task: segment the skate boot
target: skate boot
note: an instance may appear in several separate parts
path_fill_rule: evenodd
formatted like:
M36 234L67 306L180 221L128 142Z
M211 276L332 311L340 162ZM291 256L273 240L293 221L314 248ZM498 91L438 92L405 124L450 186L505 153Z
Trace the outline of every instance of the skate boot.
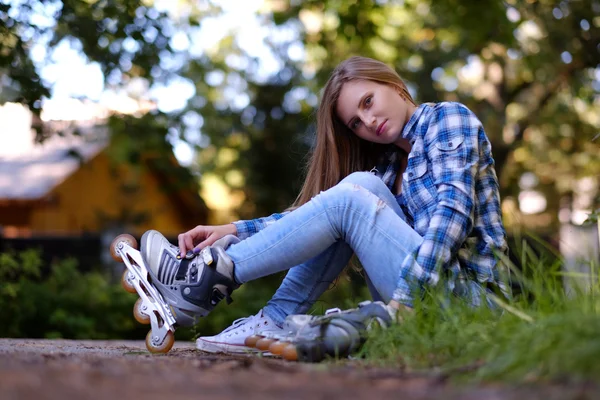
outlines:
M136 251L137 245L134 238L129 235L121 235L114 240L111 246L111 252L114 258L125 263L127 268L123 275L122 283L126 290L133 293L137 292L140 297L134 307L134 316L138 322L151 325L151 329L146 339L146 345L149 351L155 353L167 353L174 343L174 332L177 326L190 326L196 323L198 317L206 316L224 297L231 303L231 292L238 287L233 278L233 263L223 249L239 239L232 235L222 238L212 246L204 248L199 255L190 252L181 258L178 247L173 245L159 232L150 230L143 234L141 242L141 251Z
M326 315L317 317L305 318L306 323L286 337L279 337L269 345L269 350L275 354L280 354L286 359L291 361L318 362L327 357L346 357L360 348L366 339L367 332L374 323L386 329L395 320L394 311L390 310L383 302L377 302L366 301L359 304L358 308L342 311L338 309L329 311ZM294 318L299 316L288 316Z

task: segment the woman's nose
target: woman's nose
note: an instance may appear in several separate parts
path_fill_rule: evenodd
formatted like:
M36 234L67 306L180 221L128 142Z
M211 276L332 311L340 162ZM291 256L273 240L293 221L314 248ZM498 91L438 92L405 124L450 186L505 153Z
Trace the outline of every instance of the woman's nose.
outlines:
M362 115L358 115L361 120L361 121L366 127L371 128L376 127L376 117L372 114L369 112L365 112L363 111Z
M372 115L368 115L367 117L367 121L366 125L370 127L376 127L376 118Z

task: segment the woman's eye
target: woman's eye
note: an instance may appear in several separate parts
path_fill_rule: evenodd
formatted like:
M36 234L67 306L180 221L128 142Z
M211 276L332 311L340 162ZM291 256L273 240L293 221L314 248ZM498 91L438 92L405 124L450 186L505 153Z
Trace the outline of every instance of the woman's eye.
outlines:
M356 119L351 122L350 127L353 131L354 130L358 127L360 121L357 119Z
M370 96L368 96L365 100L365 105L367 106L371 105L372 101L372 97Z

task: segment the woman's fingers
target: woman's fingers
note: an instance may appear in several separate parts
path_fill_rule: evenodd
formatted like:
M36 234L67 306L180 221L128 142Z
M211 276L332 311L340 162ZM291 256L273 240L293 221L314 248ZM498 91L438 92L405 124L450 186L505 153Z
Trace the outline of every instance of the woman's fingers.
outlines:
M181 255L184 256L188 250L192 250L194 247L194 243L204 239L206 234L204 226L197 226L191 230L182 234L178 235L178 243Z
M215 226L202 226L200 225L187 232L183 233L178 236L178 244L182 255L186 255L187 251L193 249L194 253L199 253L202 248L211 245L219 239L229 234L236 234L237 232L235 225L231 224Z
M185 254L186 250L185 239L185 233L183 233L178 235L178 244L180 255L183 254Z
M199 253L202 248L212 245L213 243L217 241L220 237L213 232L212 234L208 236L205 240L198 244L194 249L194 253Z

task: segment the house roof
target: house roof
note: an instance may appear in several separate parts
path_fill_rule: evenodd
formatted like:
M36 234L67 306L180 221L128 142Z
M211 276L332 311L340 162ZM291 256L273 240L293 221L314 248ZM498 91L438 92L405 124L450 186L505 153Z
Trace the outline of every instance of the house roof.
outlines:
M0 200L33 200L41 198L77 170L81 162L88 161L105 148L108 144L108 136L105 128L95 125L95 122L87 121L81 124L77 124L77 134L74 133L73 124L61 121L54 122L54 129L58 132L42 143L35 143L35 133L31 128L31 112L16 105L5 105L0 112L0 120L5 129L0 132Z
M41 200L53 189L64 181L79 168L81 163L89 161L109 146L109 131L104 119L91 119L80 121L47 121L43 125L55 132L42 143L35 143L35 132L31 129L32 114L22 106L6 104L0 108L0 124L4 128L0 130L0 202L27 202ZM176 202L184 220L207 220L207 208L197 191L197 183L188 170L182 167L171 153L163 156L145 157L145 161L153 173L157 175L162 182L171 188L172 200Z
M0 157L0 199L17 200L29 200L38 199L42 197L76 171L82 161L88 161L105 148L107 144L95 143L86 143L75 146L50 148L43 151L37 151L18 157Z

